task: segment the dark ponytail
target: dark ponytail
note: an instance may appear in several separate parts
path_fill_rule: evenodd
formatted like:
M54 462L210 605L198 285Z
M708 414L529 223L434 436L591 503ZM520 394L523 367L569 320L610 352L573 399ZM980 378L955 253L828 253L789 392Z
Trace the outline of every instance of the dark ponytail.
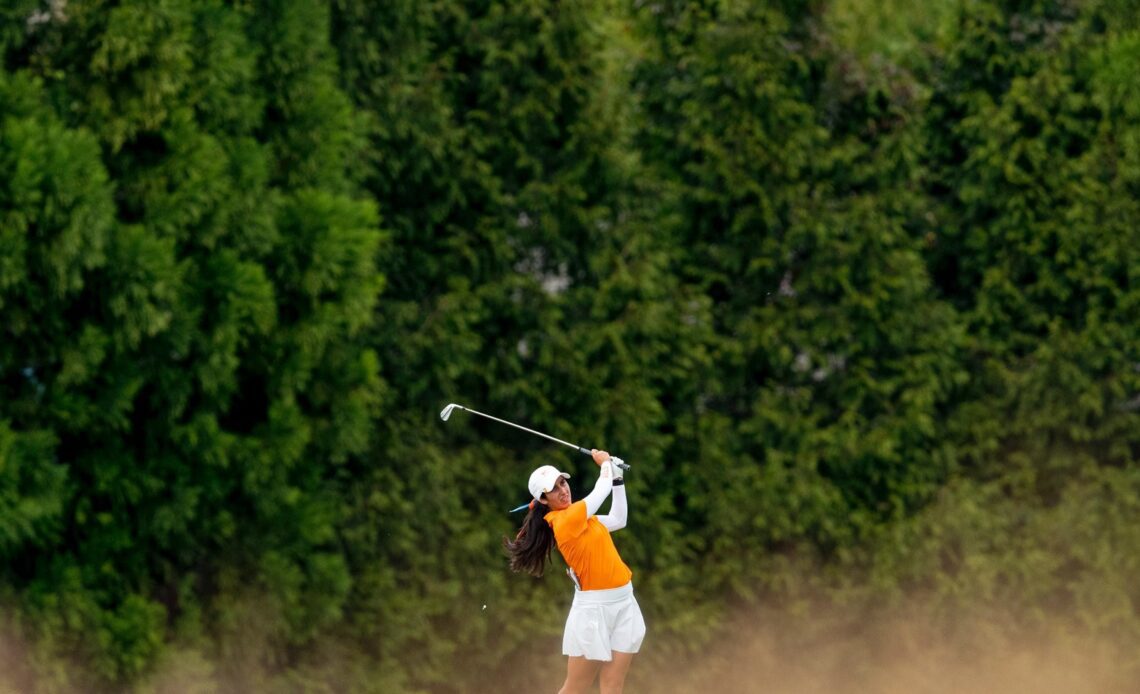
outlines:
M503 543L508 555L511 570L515 572L525 572L537 577L542 576L555 543L553 530L545 520L545 516L550 510L548 505L535 501L530 504L527 515L514 541L504 536Z

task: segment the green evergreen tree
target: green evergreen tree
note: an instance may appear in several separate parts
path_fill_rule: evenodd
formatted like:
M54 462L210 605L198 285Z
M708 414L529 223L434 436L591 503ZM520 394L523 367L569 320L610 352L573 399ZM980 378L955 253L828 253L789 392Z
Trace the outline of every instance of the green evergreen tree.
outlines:
M0 167L6 174L0 184L0 311L4 317L6 337L0 346L3 394L0 398L0 532L0 554L4 559L3 575L11 581L14 569L60 541L65 509L71 494L64 466L60 464L59 439L48 405L55 400L53 374L58 371L66 383L89 379L94 355L104 347L104 337L97 327L89 323L74 329L65 316L82 311L85 285L106 261L113 218L112 190L94 138L89 133L67 127L45 107L42 83L23 75L0 74Z
M607 14L610 4L529 2L370 5L338 2L337 39L346 78L371 123L368 181L395 239L381 265L389 282L373 335L392 396L376 444L378 466L367 472L354 526L360 604L352 611L355 635L390 673L408 652L417 655L410 677L443 691L471 689L491 666L505 688L526 686L536 636L556 646L558 627L540 619L569 586L557 571L543 581L510 575L498 546L516 521L505 512L525 499L525 475L542 461L568 468L583 485L595 475L589 460L504 427L459 414L444 427L434 415L451 400L587 444L628 452L640 475L633 502L642 529L621 539L647 590L679 565L671 488L664 482L659 398L691 368L701 336L674 330L682 308L657 231L651 188L630 150L632 119L624 93L625 25Z
M883 526L924 506L949 472L947 457L939 451L937 418L960 374L955 358L958 332L951 309L932 299L918 241L906 226L914 204L903 188L911 176L879 133L829 124L815 105L832 102L822 48L802 40L811 18L726 3L701 9L696 2L645 17L647 30L656 38L657 52L643 65L639 85L649 122L642 145L648 159L673 176L670 204L675 205L676 272L710 301L717 346L701 393L669 414L671 421L686 423L679 445L690 542L708 569L700 581L748 597L766 589L795 592L788 582L819 561L825 567L846 567L853 549Z
M1137 208L1130 190L1135 95L1120 70L1134 58L1134 29L1105 30L1104 16L1120 9L1108 4L1080 9L1063 3L969 3L937 62L925 138L929 144L925 190L935 203L928 259L937 290L960 309L969 330L965 359L971 376L949 413L947 439L957 450L962 472L937 508L898 537L897 547L882 547L886 573L925 584L935 578L938 597L956 610L996 608L1014 611L1032 631L1041 627L1042 605L1126 644L1136 643L1136 626L1118 617L1123 605L1135 605L1135 592L1116 587L1140 557L1140 547L1116 518L1136 501L1136 306L1133 298Z
M353 196L354 123L349 102L335 84L327 12L303 2L247 6L172 1L76 4L36 25L7 52L19 75L37 75L56 115L46 155L68 158L53 166L31 152L15 152L34 167L25 181L15 180L12 220L27 219L12 233L29 246L22 254L37 270L18 279L25 298L5 314L37 322L11 359L28 407L7 417L9 430L37 435L28 442L51 449L71 492L53 544L20 564L13 580L24 590L47 649L79 653L105 683L134 679L153 665L172 631L209 652L206 634L223 635L251 591L261 592L269 652L309 642L339 619L352 582L336 534L344 462L365 452L380 387L376 357L361 342L382 283L374 265L380 238L376 207ZM62 166L74 167L57 187L44 178ZM20 136L22 148L38 141Z

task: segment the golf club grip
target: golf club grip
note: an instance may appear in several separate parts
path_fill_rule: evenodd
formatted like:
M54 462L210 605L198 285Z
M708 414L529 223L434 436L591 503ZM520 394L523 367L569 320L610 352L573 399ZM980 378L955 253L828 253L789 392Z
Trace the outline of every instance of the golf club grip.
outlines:
M586 454L584 455L592 456L592 450L583 448L582 447L578 447L579 452ZM617 465L624 470L629 470L630 466L624 462Z

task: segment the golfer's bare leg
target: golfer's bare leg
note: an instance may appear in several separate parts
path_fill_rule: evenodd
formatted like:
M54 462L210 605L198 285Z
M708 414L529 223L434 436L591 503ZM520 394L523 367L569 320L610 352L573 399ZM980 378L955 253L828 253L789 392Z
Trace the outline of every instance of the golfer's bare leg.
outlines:
M600 675L600 694L622 694L625 679L635 654L612 651L612 661L602 664Z
M603 662L587 660L585 657L569 656L567 667L567 678L559 694L578 694L586 691L592 684Z

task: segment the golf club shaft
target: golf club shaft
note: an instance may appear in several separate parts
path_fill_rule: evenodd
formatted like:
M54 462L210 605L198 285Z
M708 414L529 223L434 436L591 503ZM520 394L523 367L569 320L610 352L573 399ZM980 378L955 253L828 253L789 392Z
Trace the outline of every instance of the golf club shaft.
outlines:
M472 409L461 405L453 405L457 409L462 409L469 412L528 432L574 449L588 456L592 456L591 449L584 448L548 435L522 426ZM621 462L620 466L624 469L629 469L629 465Z

